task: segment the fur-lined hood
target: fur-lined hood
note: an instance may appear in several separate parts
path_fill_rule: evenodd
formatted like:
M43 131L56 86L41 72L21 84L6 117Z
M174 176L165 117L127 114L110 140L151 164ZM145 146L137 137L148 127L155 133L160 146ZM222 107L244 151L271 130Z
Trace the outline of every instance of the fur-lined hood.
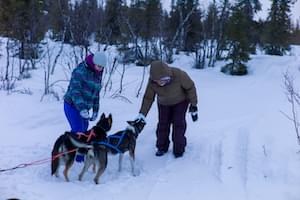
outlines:
M163 77L170 76L168 77L172 77L172 71L170 67L165 63L161 61L154 61L151 63L150 70L150 79L153 80L158 80Z
M164 105L168 106L177 104L186 100L193 105L197 105L197 95L195 85L194 83L187 73L180 69L175 67L170 67L165 63L161 61L155 61L151 63L150 70L150 75L144 96L140 112L145 116L147 115L156 97L158 104ZM159 80L168 75L171 79L169 83L163 86L159 85L155 80Z

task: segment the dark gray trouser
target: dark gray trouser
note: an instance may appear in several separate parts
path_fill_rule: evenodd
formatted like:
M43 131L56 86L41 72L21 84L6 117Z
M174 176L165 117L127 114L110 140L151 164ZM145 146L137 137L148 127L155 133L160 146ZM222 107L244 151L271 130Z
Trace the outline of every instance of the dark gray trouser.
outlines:
M160 150L167 151L169 147L170 142L169 137L171 124L172 126L172 130L173 152L176 153L183 153L185 149L186 143L185 130L186 132L186 121L185 117L189 102L186 100L175 105L167 106L159 104L158 105L159 120L158 123L156 133L157 138L156 147Z

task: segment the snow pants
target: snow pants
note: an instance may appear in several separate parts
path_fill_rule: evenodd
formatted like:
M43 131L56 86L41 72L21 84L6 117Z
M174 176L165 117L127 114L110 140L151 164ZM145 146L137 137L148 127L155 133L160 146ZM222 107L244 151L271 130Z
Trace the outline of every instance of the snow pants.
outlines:
M81 116L78 110L74 106L69 103L65 101L64 102L64 112L67 119L69 123L71 128L71 132L73 133L80 132L84 132L88 129L89 121L81 117Z
M170 106L158 104L158 109L159 119L156 132L157 139L156 143L156 147L160 150L167 152L169 147L170 142L169 138L171 125L172 125L172 135L173 149L173 153L177 154L182 153L184 152L186 144L186 139L185 135L186 129L186 120L185 118L187 110L189 103L187 100L184 101L174 105L170 105Z

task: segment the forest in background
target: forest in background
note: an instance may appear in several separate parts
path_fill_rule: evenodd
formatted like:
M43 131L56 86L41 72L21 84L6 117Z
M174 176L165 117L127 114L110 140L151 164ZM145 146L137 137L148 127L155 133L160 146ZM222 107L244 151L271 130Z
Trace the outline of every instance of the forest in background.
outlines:
M0 0L0 36L8 38L0 47L6 51L7 60L5 64L4 71L0 71L0 89L11 89L15 78L22 79L30 76L29 70L36 68L38 63L49 54L48 40L54 41L60 46L49 73L53 74L57 60L61 55L64 45L69 45L81 49L79 55L74 52L75 63L79 62L91 51L90 46L95 43L101 44L102 51L111 46L115 46L119 53L117 61L123 64L134 63L139 66L148 66L151 61L159 59L172 64L174 54L181 52L195 55L194 68L201 69L208 67L214 67L217 60L227 60L226 65L221 68L222 72L233 75L244 75L248 73L247 66L251 54L255 54L257 50L262 50L265 54L282 56L288 53L292 44L300 44L300 22L292 23L290 10L294 2L290 0L271 0L272 4L266 19L255 20L254 16L261 8L260 0L235 0L234 2L227 0L212 1L206 10L201 9L198 0L172 0L170 11L163 10L161 0L132 0L127 3L121 0L108 0L104 1L90 0L73 1L67 0ZM14 63L10 59L14 57ZM17 68L15 63L19 63Z

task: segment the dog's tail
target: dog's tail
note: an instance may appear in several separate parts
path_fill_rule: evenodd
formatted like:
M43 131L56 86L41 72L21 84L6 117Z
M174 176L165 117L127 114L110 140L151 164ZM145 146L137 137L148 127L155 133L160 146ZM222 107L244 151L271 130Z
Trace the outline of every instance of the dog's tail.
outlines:
M62 145L63 145L65 138L66 140L66 135L64 134L60 136L56 141L52 150L52 154L51 169L51 174L54 175L58 169L59 163L59 157L56 156L61 152L59 150Z

